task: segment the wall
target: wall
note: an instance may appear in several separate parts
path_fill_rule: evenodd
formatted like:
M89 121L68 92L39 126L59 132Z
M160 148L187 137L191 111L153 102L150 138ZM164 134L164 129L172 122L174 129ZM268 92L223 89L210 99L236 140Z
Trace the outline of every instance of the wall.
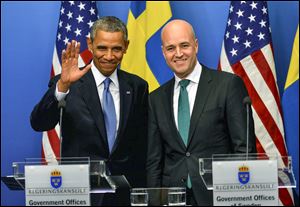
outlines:
M32 130L29 121L30 113L34 106L40 99L46 90L52 62L52 56L59 16L60 2L1 2L1 176L12 174L11 165L13 161L22 161L26 158L39 157L41 153L41 134ZM173 17L186 19L192 23L199 41L199 61L212 68L217 68L228 13L229 1L213 2L189 2L184 2L171 2ZM268 3L277 73L278 85L282 95L295 33L299 16L299 2L281 1ZM126 22L130 2L105 2L100 0L97 4L100 16L109 15L114 15ZM24 192L9 191L1 181L1 205L25 205Z

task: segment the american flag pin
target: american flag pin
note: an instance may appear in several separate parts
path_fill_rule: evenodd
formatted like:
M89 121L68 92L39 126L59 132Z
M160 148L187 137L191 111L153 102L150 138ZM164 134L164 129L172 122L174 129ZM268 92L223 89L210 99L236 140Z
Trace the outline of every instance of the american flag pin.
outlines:
M131 92L130 91L126 91L126 94L129 95L130 95Z

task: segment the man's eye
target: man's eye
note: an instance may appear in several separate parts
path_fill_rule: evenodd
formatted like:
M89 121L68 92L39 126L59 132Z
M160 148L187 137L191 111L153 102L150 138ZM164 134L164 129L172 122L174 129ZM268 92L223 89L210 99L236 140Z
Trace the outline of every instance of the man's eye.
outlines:
M167 51L171 51L170 52L174 50L174 48L173 47L169 47L168 49L167 47Z
M113 51L116 52L121 52L122 50L122 48L113 48Z
M106 51L106 48L100 47L96 48L101 51Z

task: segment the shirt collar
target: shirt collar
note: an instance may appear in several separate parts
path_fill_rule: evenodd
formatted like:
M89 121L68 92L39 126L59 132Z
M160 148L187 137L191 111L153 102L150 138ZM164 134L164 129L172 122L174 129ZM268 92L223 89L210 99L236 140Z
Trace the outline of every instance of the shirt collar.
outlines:
M194 69L185 79L189 80L194 83L198 84L199 82L200 76L202 71L202 67L199 63L197 59L197 61ZM181 79L177 76L175 75L177 74L174 74L175 78L175 83L174 87L177 88L179 84L179 82L183 79Z
M95 80L96 84L97 87L101 85L106 78L110 78L113 84L118 88L119 88L118 78L117 76L117 72L118 68L108 77L104 76L96 67L93 61L92 60L92 65L91 69Z

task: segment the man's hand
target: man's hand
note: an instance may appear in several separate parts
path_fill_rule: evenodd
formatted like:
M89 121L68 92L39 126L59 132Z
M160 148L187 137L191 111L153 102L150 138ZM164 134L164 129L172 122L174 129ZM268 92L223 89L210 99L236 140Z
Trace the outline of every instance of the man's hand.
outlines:
M79 79L91 68L91 64L89 64L84 68L81 71L78 66L78 60L80 49L80 42L75 42L77 41L72 40L72 43L68 43L67 46L66 50L64 50L63 49L61 58L62 66L62 70L60 79L58 82L58 91L63 92L67 92L71 84Z

